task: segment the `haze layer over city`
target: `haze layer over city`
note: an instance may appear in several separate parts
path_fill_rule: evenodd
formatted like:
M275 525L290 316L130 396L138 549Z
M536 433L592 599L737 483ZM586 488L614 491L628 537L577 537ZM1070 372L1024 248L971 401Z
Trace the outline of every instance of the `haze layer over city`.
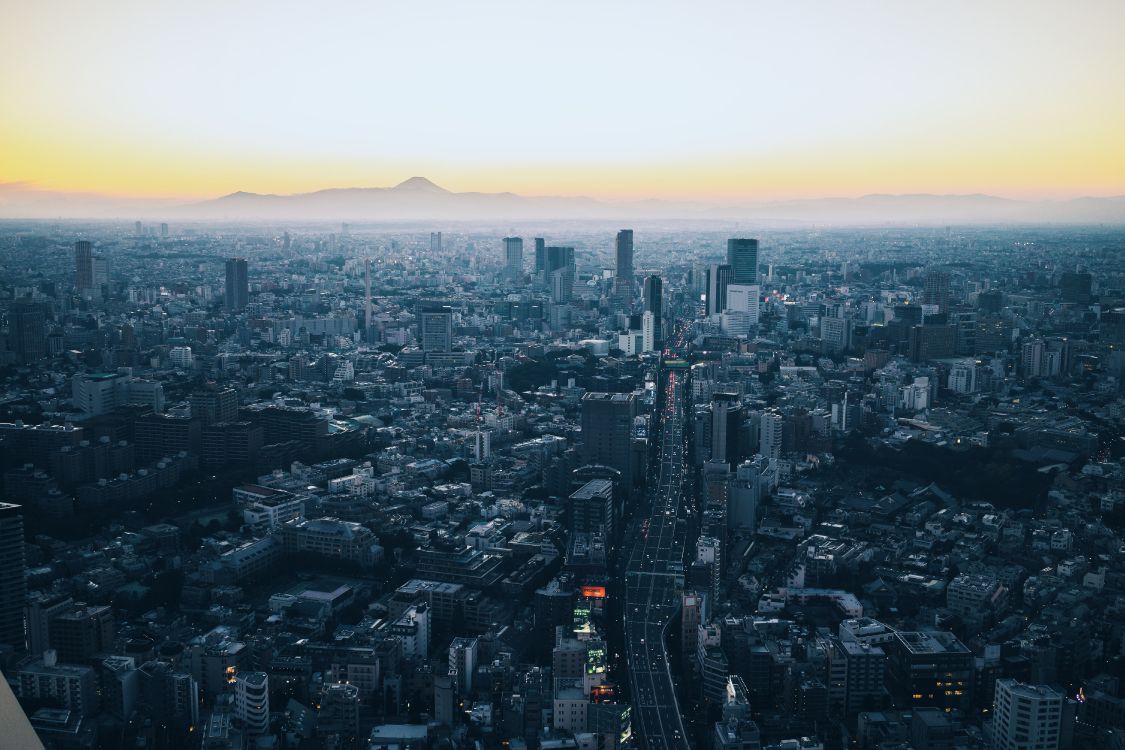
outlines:
M23 4L0 30L0 434L0 748L195 750L1120 750L1125 746L1125 66L1125 4L1095 2L922 6L895 3L525 4Z

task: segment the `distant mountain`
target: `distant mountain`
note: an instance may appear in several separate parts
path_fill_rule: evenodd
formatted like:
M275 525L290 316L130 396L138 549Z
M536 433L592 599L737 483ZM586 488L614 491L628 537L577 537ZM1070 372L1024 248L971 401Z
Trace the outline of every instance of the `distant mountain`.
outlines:
M510 193L451 192L422 177L413 177L393 187L343 188L282 196L238 192L213 200L182 207L180 213L191 218L300 219L371 221L573 218L597 218L614 216L613 205L584 198L525 197Z
M601 201L585 197L529 197L511 193L451 192L422 177L413 177L392 187L340 188L288 195L263 194L240 191L211 200L186 205L88 194L44 192L22 184L0 184L0 218L153 218L191 220L222 220L394 222L575 220L634 221L688 220L753 222L764 225L826 224L843 225L904 224L938 225L974 223L1125 223L1125 196L1080 198L1062 201L1016 200L987 195L876 194L859 197L725 203L649 200L622 202Z
M1125 196L1106 198L1084 198L1067 201L1021 201L986 195L869 195L858 198L835 198L725 204L652 200L625 202L606 202L584 197L527 197L509 193L451 192L422 177L414 177L394 187L335 189L284 196L237 193L183 208L186 214L199 218L306 219L384 221L421 220L642 219L730 220L789 223L874 224L918 224L1046 222L1071 223L1125 223Z

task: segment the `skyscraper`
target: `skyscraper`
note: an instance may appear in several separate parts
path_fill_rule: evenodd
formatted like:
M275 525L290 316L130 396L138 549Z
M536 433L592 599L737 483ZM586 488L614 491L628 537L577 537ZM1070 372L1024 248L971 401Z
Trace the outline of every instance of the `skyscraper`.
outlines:
M230 258L226 260L225 273L225 286L224 309L228 312L234 312L244 310L249 301L248 288L248 264L244 258Z
M740 423L741 407L737 393L716 393L712 395L711 408L711 459L718 462L736 464L737 440Z
M366 258L364 266L365 270L364 280L365 286L365 326L364 335L367 341L371 341L373 333L372 328L373 312L371 290L371 278L370 259Z
M9 346L19 356L21 363L30 364L40 361L47 356L47 350L45 316L44 305L29 299L21 299L13 302L8 312L9 330L10 337Z
M634 480L633 473L632 428L637 409L634 394L589 392L582 397L582 459L584 464L599 464L611 467L621 473L623 489L631 488Z
M655 315L650 311L644 311L641 316L642 344L642 350L645 352L651 352L656 350L655 325Z
M92 244L88 241L76 241L75 246L75 266L76 270L75 281L75 287L79 290L86 290L94 288L94 266L92 250Z
M574 247L549 246L546 249L546 277L552 296L552 301L558 304L564 304L571 301L575 272Z
M430 248L431 252L441 252L442 248L442 232L430 232Z
M1029 685L1010 678L996 680L994 703L993 747L997 750L1058 750L1063 732L1063 720L1066 707L1063 695L1044 685Z
M0 503L0 643L8 644L18 649L23 647L25 637L24 626L24 609L27 597L26 566L21 506L8 503Z
M751 285L731 283L726 288L726 310L745 313L748 324L757 326L760 316L760 286L756 284Z
M534 270L537 275L546 271L546 252L545 239L541 237L534 238L535 250L535 265Z
M616 263L614 287L615 304L619 308L627 308L632 302L633 285L634 281L633 258L633 230L624 229L617 232L615 255Z
M741 284L756 284L758 280L758 239L728 239L727 248L727 263L732 269L733 275L730 283Z
M936 269L930 269L924 276L923 304L938 306L939 312L947 312L949 308L950 292L950 276L948 272Z
M727 308L727 288L731 281L732 275L732 267L727 264L713 264L706 270L706 315L717 315Z
M662 278L657 275L650 275L644 278L643 287L643 294L644 312L652 312L654 320L654 345L656 349L662 348L663 338L663 330L662 309L663 305L662 288Z
M505 252L505 272L510 281L517 282L523 278L523 240L519 237L507 237L503 239Z
M422 309L419 316L419 336L423 351L429 352L448 352L452 351L453 326L452 321L452 309L448 306L429 306Z

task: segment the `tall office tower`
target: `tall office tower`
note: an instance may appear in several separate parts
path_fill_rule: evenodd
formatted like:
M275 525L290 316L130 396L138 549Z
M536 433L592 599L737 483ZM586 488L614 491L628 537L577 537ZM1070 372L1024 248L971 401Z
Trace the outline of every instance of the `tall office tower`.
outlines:
M573 292L573 280L565 270L560 269L553 272L549 275L548 282L550 293L550 297L553 304L557 306L565 305L571 301Z
M780 413L771 411L762 413L760 431L760 454L767 459L776 459L781 457L782 438L784 419Z
M730 283L726 289L726 310L735 312L744 313L747 321L750 325L757 325L760 318L760 286L756 284L751 285Z
M95 257L93 262L94 274L94 288L103 294L107 293L109 285L109 263L107 258L103 257Z
M615 303L618 309L627 309L632 301L634 279L633 258L633 230L624 229L617 232L615 255L616 262L614 286Z
M574 280L576 272L573 247L549 246L546 249L546 276L551 292L552 301L556 304L564 304L569 303L572 297Z
M523 276L523 240L519 237L507 237L503 239L505 252L505 271L506 275L511 281L516 282L520 281Z
M419 316L419 337L423 351L430 352L452 352L453 325L452 320L452 309L448 306L429 306L422 309Z
M365 261L365 328L364 335L369 342L372 335L372 321L373 313L371 291L370 260L368 257Z
M21 299L13 302L8 312L9 328L9 346L19 357L23 364L32 364L41 360L47 356L46 317L43 304L26 299Z
M249 301L248 282L248 268L247 261L243 258L228 258L225 265L225 286L224 309L228 312L234 312L244 310Z
M758 239L728 239L727 248L727 265L731 266L733 274L730 283L751 285L758 283Z
M644 311L641 316L642 344L642 351L647 352L655 351L656 348L655 343L655 317L653 313L649 311Z
M87 241L76 241L75 246L75 266L76 270L75 281L75 287L80 290L94 289L94 265L91 242Z
M546 252L545 239L541 237L534 238L535 250L535 265L534 270L537 275L546 271Z
M611 467L621 473L622 490L627 494L634 482L632 436L633 423L638 411L634 394L590 392L582 397L582 441L581 456L584 464L599 464Z
M644 278L643 287L643 295L644 311L653 313L654 320L654 345L656 349L662 348L663 338L663 325L662 310L663 306L662 287L662 278L657 275L650 275Z
M135 221L135 236L139 237L143 235L143 226L142 222L138 220L139 221Z
M931 269L924 275L924 284L923 303L937 306L940 312L948 312L950 299L950 276L948 272L935 269Z
M442 248L442 232L430 232L430 248L431 252L441 252Z
M548 274L558 270L573 269L575 264L574 253L574 248L567 246L547 246L545 249L546 264L545 269Z
M160 223L160 233L161 237L166 238L169 236L169 228L167 223Z
M269 728L269 696L268 675L263 672L249 672L235 676L235 691L234 714L249 735L258 736L266 734Z
M1063 736L1063 723L1066 707L1063 695L1044 685L1029 685L1010 678L996 679L993 718L993 749L998 750L1058 750Z
M717 315L727 308L727 290L733 275L732 267L728 264L713 264L706 270L706 315Z
M711 408L711 460L726 463L736 463L737 442L740 425L740 414L741 406L737 393L716 393L712 395Z
M23 525L21 506L13 504L0 502L0 643L10 645L17 649L21 649L25 641L24 610L27 598L26 567Z

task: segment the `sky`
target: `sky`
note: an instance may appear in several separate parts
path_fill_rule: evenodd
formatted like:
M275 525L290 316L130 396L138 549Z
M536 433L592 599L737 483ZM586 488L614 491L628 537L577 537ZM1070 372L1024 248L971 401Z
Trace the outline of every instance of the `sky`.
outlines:
M236 191L295 193L331 187L388 186L420 174L451 190L629 199L777 199L893 193L983 193L1028 199L1125 194L1125 5L1121 0L942 2L925 1L649 2L402 2L160 1L95 3L40 0L9 3L0 17L0 181L37 189L151 197L212 197Z

